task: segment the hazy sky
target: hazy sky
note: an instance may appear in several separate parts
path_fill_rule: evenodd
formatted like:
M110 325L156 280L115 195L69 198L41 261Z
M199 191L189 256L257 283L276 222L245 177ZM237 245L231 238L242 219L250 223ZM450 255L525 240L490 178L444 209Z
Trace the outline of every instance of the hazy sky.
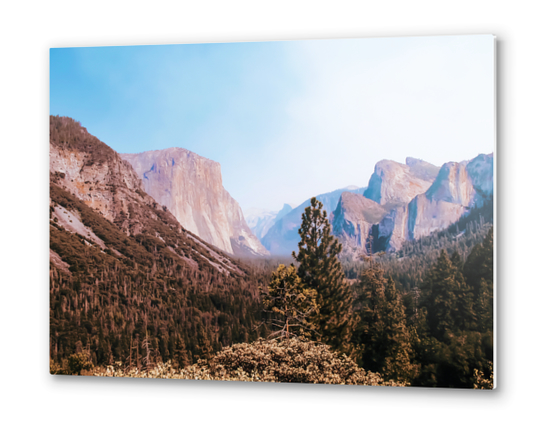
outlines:
M272 42L52 49L50 59L50 114L75 118L94 135L120 153L132 153L178 146L219 162L221 166L224 186L243 208L257 207L278 210L285 203L298 204L310 197L350 185L366 186L377 160L392 159L403 163L407 156L420 158L439 166L448 161L459 161L494 151L494 38L489 35L454 36Z

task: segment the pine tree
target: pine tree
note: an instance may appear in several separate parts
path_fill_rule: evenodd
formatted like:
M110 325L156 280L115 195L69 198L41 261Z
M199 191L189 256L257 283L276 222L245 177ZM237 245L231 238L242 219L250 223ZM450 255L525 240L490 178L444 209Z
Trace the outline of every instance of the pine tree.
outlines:
M372 265L361 272L358 288L359 294L356 301L358 311L359 319L353 339L359 351L358 361L363 368L376 372L380 371L384 363L385 354L384 337L384 317L386 281L383 274L383 270L377 266Z
M321 341L336 349L346 352L350 349L349 341L350 341L353 324L351 311L352 307L352 296L350 288L344 280L344 274L338 256L342 249L342 245L331 234L331 227L327 218L327 214L322 205L316 198L312 198L310 206L306 208L302 216L302 223L298 233L301 237L298 254L292 253L294 259L299 263L298 274L304 286L315 290L317 294L316 301L320 312L313 321Z
M493 285L493 229L492 227L484 239L483 243L474 246L465 263L464 268L464 273L467 284L474 289L476 295L478 294L482 279L488 284Z
M451 333L455 328L455 319L457 315L457 294L460 288L460 282L457 281L457 271L448 256L445 250L442 250L437 262L431 269L422 284L422 300L421 305L427 309L427 322L431 335L441 341L445 335Z
M358 304L360 320L353 340L358 344L360 357L359 362L365 369L381 373L385 378L403 382L411 382L418 373L418 368L413 364L414 354L411 342L412 336L406 322L405 307L392 279L386 279L381 267L371 261L369 266L360 274Z
M483 242L483 243L475 245L465 263L464 272L467 284L471 287L474 293L474 307L476 314L478 329L481 333L492 332L493 328L493 229L490 229Z
M273 275L267 291L262 293L262 300L265 310L269 315L266 319L276 331L274 331L268 336L271 338L289 338L293 336L305 336L310 337L314 331L314 325L312 321L318 312L318 307L316 303L316 291L303 286L301 280L297 275L296 268L292 265L287 268L281 263Z
M384 322L384 329L385 361L382 372L386 379L391 379L403 382L411 382L416 376L418 372L418 367L413 364L414 356L414 352L411 342L412 337L407 326L405 310L400 293L397 292L395 282L390 278L386 284L385 293L385 300L383 312Z

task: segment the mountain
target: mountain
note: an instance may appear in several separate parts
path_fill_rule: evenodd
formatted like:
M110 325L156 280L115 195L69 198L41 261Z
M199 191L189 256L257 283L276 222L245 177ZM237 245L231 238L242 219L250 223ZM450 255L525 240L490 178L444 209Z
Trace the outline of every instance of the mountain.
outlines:
M302 215L306 207L310 206L310 198L295 208L280 219L276 220L275 224L271 227L263 238L262 243L267 250L273 255L291 255L292 251L297 251L300 239L298 233L302 220ZM348 187L323 194L317 195L316 198L323 203L323 208L327 211L328 217L334 211L343 192L349 192L363 194L366 188L360 188L356 186L348 186Z
M455 222L462 216L467 213L473 208L483 206L485 202L492 201L493 191L493 155L479 155L471 161L458 163L454 162L447 163L442 166L436 179L426 193L419 195L408 204L408 231L407 238L411 240L427 235L434 231L442 229Z
M163 150L149 151L137 154L121 154L122 158L130 163L143 182L143 189L161 205L165 206L174 215L184 228L224 251L239 256L265 256L269 254L251 231L245 220L240 206L223 187L220 164L182 148L175 147Z
M162 360L186 365L209 355L210 351L225 345L253 340L262 335L253 323L260 321L257 278L243 265L181 226L175 217L143 190L143 185L134 169L112 149L91 135L77 122L69 118L50 116L50 357L57 363L65 362L70 355L84 348L90 354L94 365L106 365L118 360L140 365L146 342L153 346L146 351L153 361Z
M143 185L137 174L129 163L123 160L119 154L91 135L79 124L70 118L62 117L51 117L50 134L51 214L57 227L85 238L87 243L99 245L102 249L109 248L121 257L133 255L121 253L127 249L119 243L127 237L143 235L156 239L162 244L169 240L173 243L168 245L171 254L184 264L194 265L203 260L197 256L203 256L205 262L222 271L228 272L238 269L231 259L182 227L174 216L143 191ZM118 235L119 241L107 236L108 230ZM198 248L185 249L182 244L196 244ZM125 234L120 237L119 231Z
M396 205L407 203L417 195L423 193L429 188L439 172L439 168L427 162L418 159L406 158L406 164L401 164L397 162L389 160L383 160L377 163L369 181L368 187L364 194L368 198L382 205L388 205L389 209Z
M294 209L291 204L284 204L283 208L279 211L272 211L256 208L251 208L246 211L245 215L247 224L255 236L261 241L273 225L279 220Z
M426 162L417 159L407 158L406 165L387 160L377 163L364 196L373 201L373 203L348 196L340 201L338 207L333 216L333 231L343 244L343 251L347 254L358 253L365 254L370 243L373 251L398 251L406 240L416 240L435 231L444 229L456 222L475 207L481 207L487 202L492 201L493 191L493 155L480 155L470 161L445 163L440 169ZM379 205L384 209L378 209L374 203Z
M351 253L359 247L362 252L366 252L367 248L367 235L371 233L372 226L379 223L383 217L387 215L387 210L381 205L366 197L361 194L349 192L343 192L341 196L336 209L332 216L333 228L333 234L339 238L343 245L343 252L346 254Z

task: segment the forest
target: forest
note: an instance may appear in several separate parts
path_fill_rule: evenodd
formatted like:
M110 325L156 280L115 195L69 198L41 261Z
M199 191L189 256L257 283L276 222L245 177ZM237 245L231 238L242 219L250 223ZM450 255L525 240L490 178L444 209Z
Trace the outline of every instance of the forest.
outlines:
M140 191L130 198L129 211L137 225L121 214L113 223L61 185L64 175L51 173L50 196L50 373L57 374L227 380L492 389L493 385L493 256L493 201L488 202L445 230L405 243L399 252L383 253L377 243L370 243L369 253L361 257L343 257L341 243L334 237L323 205L314 198L303 214L299 237L299 250L290 257L246 260L230 257L182 228L170 213ZM77 126L51 119L52 144L89 152L87 166L112 159L117 154L78 130ZM88 236L67 230L57 218L59 213L73 213L89 231ZM124 187L112 185L109 189L115 194ZM90 231L105 243L97 244Z
M341 264L338 258L340 246L329 233L329 225L323 217L315 228L320 227L319 246L309 246L294 258L290 267L278 266L271 260L239 265L247 274L228 277L213 269L196 272L186 268L173 268L156 244L137 236L133 240L141 250L136 262L144 264L145 255L149 255L147 270L100 254L95 246L51 223L51 248L69 260L73 278L67 278L51 266L51 367L53 373L71 373L121 363L126 370L151 370L158 364L170 362L172 369L178 371L214 357L225 348L264 339L313 341L351 358L359 368L375 374L385 382L428 387L475 387L483 382L487 388L491 385L493 353L493 233L490 223L466 224L465 244L446 243L448 232L416 242L420 253L391 258L374 254L354 263ZM53 200L65 205L70 201L83 211L86 206L68 194L52 190ZM400 273L411 274L414 285L400 283ZM357 278L342 279L343 267L350 276L357 272ZM411 259L406 265L398 259ZM316 202L311 213L319 210Z

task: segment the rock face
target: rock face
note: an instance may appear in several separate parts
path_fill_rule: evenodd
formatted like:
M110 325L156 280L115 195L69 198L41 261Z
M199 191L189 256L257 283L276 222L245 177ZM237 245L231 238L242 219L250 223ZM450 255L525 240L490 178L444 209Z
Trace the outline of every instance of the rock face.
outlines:
M156 203L150 196L145 195L141 181L130 164L123 161L117 153L92 135L70 118L51 117L50 130L51 134L50 151L50 172L52 182L71 193L109 220L118 224L128 234L136 234L141 232L143 224L139 218L141 212L140 204L149 205ZM66 133L70 133L72 142L66 141Z
M387 213L384 207L360 194L348 192L343 192L333 215L333 233L343 242L343 251L347 254L355 253L366 254L368 247L368 237L372 232L373 225L378 224Z
M382 205L397 205L407 203L417 195L425 192L431 185L438 173L438 167L423 161L407 157L406 164L402 164L389 160L382 160L375 165L375 169L370 179L368 187L364 195L368 198Z
M121 154L122 158L131 164L143 183L144 190L160 204L168 208L184 227L201 238L226 252L242 256L266 256L268 253L251 231L245 220L240 206L223 187L220 164L181 148L171 148L163 150L151 151L137 154Z
M493 193L493 155L480 155L470 161L465 161L460 163L452 162L447 163L442 166L436 179L426 193L418 196L408 204L408 230L407 239L416 239L447 227L475 207L480 207L487 201L491 200Z
M293 251L297 251L300 238L298 231L301 225L303 212L310 204L310 198L277 221L262 239L262 243L271 254L283 256L290 255ZM336 208L339 200L343 192L351 192L361 194L365 191L365 188L360 188L356 186L348 186L348 187L331 192L315 196L323 205L324 210L326 211L331 223L332 221L331 215Z
M371 177L365 196L374 201L373 203L352 200L347 198L340 202L333 218L333 231L343 244L343 250L346 254L355 252L366 253L369 237L372 237L372 251L395 251L400 249L404 241L417 239L436 231L444 229L458 220L473 208L482 206L485 202L492 201L493 191L493 155L485 155L481 154L470 161L445 163L440 169L420 160L408 158L405 165L390 161L381 161L375 167L375 171ZM374 203L378 203L385 211L381 216L377 215ZM371 219L366 219L365 211L370 213Z

